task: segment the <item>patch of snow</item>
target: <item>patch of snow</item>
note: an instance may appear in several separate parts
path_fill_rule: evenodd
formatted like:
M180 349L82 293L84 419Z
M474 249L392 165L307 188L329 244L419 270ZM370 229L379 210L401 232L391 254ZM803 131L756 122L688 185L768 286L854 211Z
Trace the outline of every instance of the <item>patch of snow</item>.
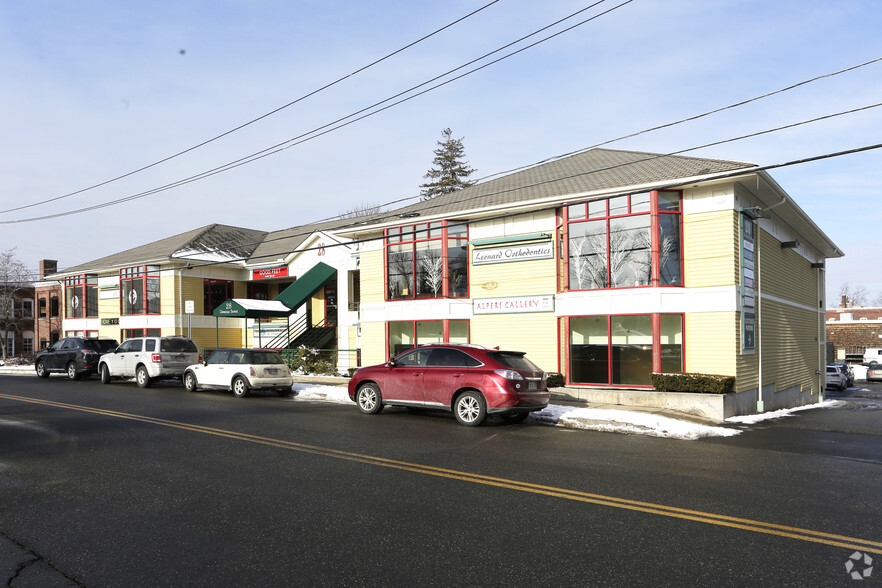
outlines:
M763 421L792 416L795 412L818 408L832 408L844 405L843 401L829 400L823 402L785 409L756 414L736 416L725 419L726 423L747 424L755 424Z
M544 410L531 413L526 422L531 423L566 428L635 434L678 439L691 440L714 436L732 436L740 434L740 430L702 424L651 413L623 410L572 407L550 404ZM301 383L294 383L293 389L299 393L292 399L297 402L328 402L355 405L349 398L346 387Z
M198 261L215 262L243 261L243 258L226 251L219 250L209 251L194 249L182 249L172 254L171 258L179 258L190 259Z
M668 417L660 414L620 409L587 408L563 406L550 404L546 409L531 414L528 420L539 423L568 428L635 434L686 440L693 440L705 437L733 436L740 434L739 430L709 425Z

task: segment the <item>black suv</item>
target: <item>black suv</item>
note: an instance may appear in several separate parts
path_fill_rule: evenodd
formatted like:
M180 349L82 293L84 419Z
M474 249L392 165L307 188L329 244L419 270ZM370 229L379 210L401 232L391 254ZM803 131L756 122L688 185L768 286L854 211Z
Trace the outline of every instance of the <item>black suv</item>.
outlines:
M102 354L112 352L118 345L117 340L104 338L67 337L58 341L46 350L37 354L35 358L35 367L37 375L42 378L47 378L52 372L66 373L69 379L75 380L84 375L90 375L96 373L99 360Z

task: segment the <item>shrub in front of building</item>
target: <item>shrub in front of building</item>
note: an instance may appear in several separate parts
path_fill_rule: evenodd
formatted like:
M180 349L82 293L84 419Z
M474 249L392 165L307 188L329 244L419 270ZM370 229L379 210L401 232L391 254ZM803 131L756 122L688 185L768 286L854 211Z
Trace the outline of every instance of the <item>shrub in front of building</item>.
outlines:
M652 373L650 377L653 385L658 392L685 392L715 394L725 394L735 391L735 377L709 374L685 373Z
M563 374L557 373L547 373L547 388L555 388L564 387L565 383L565 378Z
M320 354L319 350L314 349L301 345L296 351L296 353L289 365L294 372L298 372L304 374L327 375L336 375L334 365Z

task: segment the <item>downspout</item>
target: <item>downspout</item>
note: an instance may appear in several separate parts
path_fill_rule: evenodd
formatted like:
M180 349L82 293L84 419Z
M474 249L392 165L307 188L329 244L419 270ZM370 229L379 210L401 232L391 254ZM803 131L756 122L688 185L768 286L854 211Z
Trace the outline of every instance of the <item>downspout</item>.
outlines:
M827 359L826 356L826 338L825 329L826 315L824 301L824 292L822 292L822 268L818 267L817 272L819 309L818 326L818 366L817 377L819 388L819 402L823 402L826 385L826 373L825 368Z
M177 315L180 322L180 330L178 334L179 336L183 336L183 299L182 295L183 281L183 274L180 268L176 268L175 272L178 278L178 311Z
M756 409L758 414L764 412L763 391L763 381L762 340L762 325L761 278L762 270L760 258L761 253L761 229L759 219L757 219L756 252L756 330L758 365L758 392Z

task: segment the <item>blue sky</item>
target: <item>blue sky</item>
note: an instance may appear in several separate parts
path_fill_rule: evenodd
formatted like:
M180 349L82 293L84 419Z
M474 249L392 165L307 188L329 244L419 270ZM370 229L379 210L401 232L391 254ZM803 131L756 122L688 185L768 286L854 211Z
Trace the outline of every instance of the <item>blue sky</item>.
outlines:
M332 216L360 206L417 196L443 128L463 138L468 161L483 177L743 100L812 78L882 57L882 10L877 1L635 0L610 13L483 70L369 118L226 173L112 207L55 219L0 225L0 250L16 246L19 258L34 269L41 258L57 259L64 268L214 222L272 231ZM138 169L234 128L328 84L490 2L486 1L189 1L140 3L35 1L0 4L0 72L3 76L0 206L3 210L57 197ZM590 2L501 0L472 17L399 54L271 116L183 156L108 185L49 203L0 215L0 221L17 220L100 204L167 184L280 143L410 88L588 6ZM828 261L828 298L835 299L842 283L865 286L873 295L882 292L882 279L866 265L881 246L878 195L882 177L882 149L773 171L772 175L847 256ZM610 148L670 152L882 102L882 62L700 120L615 143ZM882 137L882 107L687 154L768 165L878 143ZM622 3L609 0L569 21L570 25Z

